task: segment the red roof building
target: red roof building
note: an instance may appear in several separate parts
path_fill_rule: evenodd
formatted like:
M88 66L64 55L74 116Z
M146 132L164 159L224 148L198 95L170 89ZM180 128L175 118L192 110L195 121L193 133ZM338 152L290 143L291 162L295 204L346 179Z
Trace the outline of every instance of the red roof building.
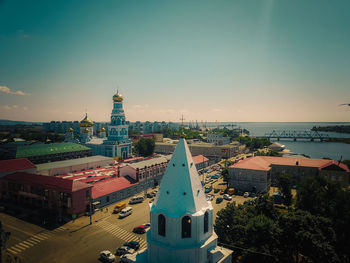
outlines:
M45 176L29 173L19 172L3 176L0 180L2 187L0 190L0 198L4 201L38 209L50 209L55 211L59 211L64 215L82 214L85 213L90 203L91 190L92 186L78 181L66 180L61 178Z
M198 156L193 156L193 160L196 166L197 170L203 169L204 168L208 166L209 164L209 159L202 155L196 155Z
M230 179L230 186L235 187L244 191L251 191L252 187L262 191L268 191L271 184L276 184L280 175L284 174L288 174L292 175L293 184L296 185L306 176L312 176L323 175L331 179L339 182L342 186L347 187L349 184L349 168L344 164L332 160L303 158L278 157L262 156L257 156L255 157L247 158L234 164L229 167Z
M35 173L36 171L36 166L26 158L21 158L19 159L12 159L0 161L0 177L2 177L8 174L14 173L17 172L22 172Z

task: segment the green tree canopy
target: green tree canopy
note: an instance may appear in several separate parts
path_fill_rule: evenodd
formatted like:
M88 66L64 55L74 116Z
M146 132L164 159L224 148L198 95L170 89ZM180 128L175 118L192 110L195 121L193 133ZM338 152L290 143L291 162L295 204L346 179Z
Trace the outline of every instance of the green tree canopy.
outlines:
M139 155L146 157L151 155L154 153L155 143L153 139L147 138L142 138L136 143L135 148L136 152L137 151Z
M291 191L292 177L290 174L283 174L278 178L278 182L277 182L280 192L284 199L284 201L283 201L285 205L290 206L292 202L292 195Z

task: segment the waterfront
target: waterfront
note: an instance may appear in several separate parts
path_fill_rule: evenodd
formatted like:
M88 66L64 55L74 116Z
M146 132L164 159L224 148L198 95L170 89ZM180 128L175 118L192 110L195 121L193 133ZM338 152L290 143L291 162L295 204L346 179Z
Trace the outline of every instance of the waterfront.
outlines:
M292 152L298 154L304 154L312 158L330 158L334 160L350 160L350 144L334 142L317 142L319 141L312 142L304 140L295 141L291 140L284 140L279 142L283 144ZM309 130L315 126L350 125L350 122L226 122L219 125L227 125L232 124L237 125L234 127L240 127L249 131L251 136L264 136L265 134L274 130L278 131L285 130L293 130L298 131ZM331 132L319 132L322 134L327 134L331 137L336 138L350 138L350 134L337 133ZM218 123L208 123L208 127L216 127Z

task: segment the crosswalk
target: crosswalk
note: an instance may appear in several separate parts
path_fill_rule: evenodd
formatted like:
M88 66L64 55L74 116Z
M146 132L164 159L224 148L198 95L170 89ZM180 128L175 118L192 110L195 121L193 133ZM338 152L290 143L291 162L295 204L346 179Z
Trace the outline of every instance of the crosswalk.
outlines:
M34 235L27 239L6 249L9 252L14 255L19 254L45 240L51 237L57 233L61 232L65 230L65 228L61 227L59 227L54 230L49 232L45 231L45 232Z
M147 243L145 239L139 235L134 235L136 234L127 231L119 227L114 224L110 223L106 221L101 221L103 222L99 222L97 225L113 235L118 238L127 242L132 241L138 241L140 244L140 249L146 248L147 247Z

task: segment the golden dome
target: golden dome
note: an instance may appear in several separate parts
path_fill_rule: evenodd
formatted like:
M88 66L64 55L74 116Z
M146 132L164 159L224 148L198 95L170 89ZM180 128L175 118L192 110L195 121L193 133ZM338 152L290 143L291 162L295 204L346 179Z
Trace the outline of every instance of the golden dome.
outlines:
M122 102L123 101L123 97L122 94L118 93L120 92L118 90L117 92L113 97L113 101L118 102Z
M101 132L106 132L106 130L103 126L101 129Z
M93 125L93 121L91 121L88 117L86 112L86 114L84 118L80 123L80 127L92 127Z
M68 132L73 132L73 128L71 126L68 130Z
M87 128L86 128L82 131L85 133L89 133L89 129Z

